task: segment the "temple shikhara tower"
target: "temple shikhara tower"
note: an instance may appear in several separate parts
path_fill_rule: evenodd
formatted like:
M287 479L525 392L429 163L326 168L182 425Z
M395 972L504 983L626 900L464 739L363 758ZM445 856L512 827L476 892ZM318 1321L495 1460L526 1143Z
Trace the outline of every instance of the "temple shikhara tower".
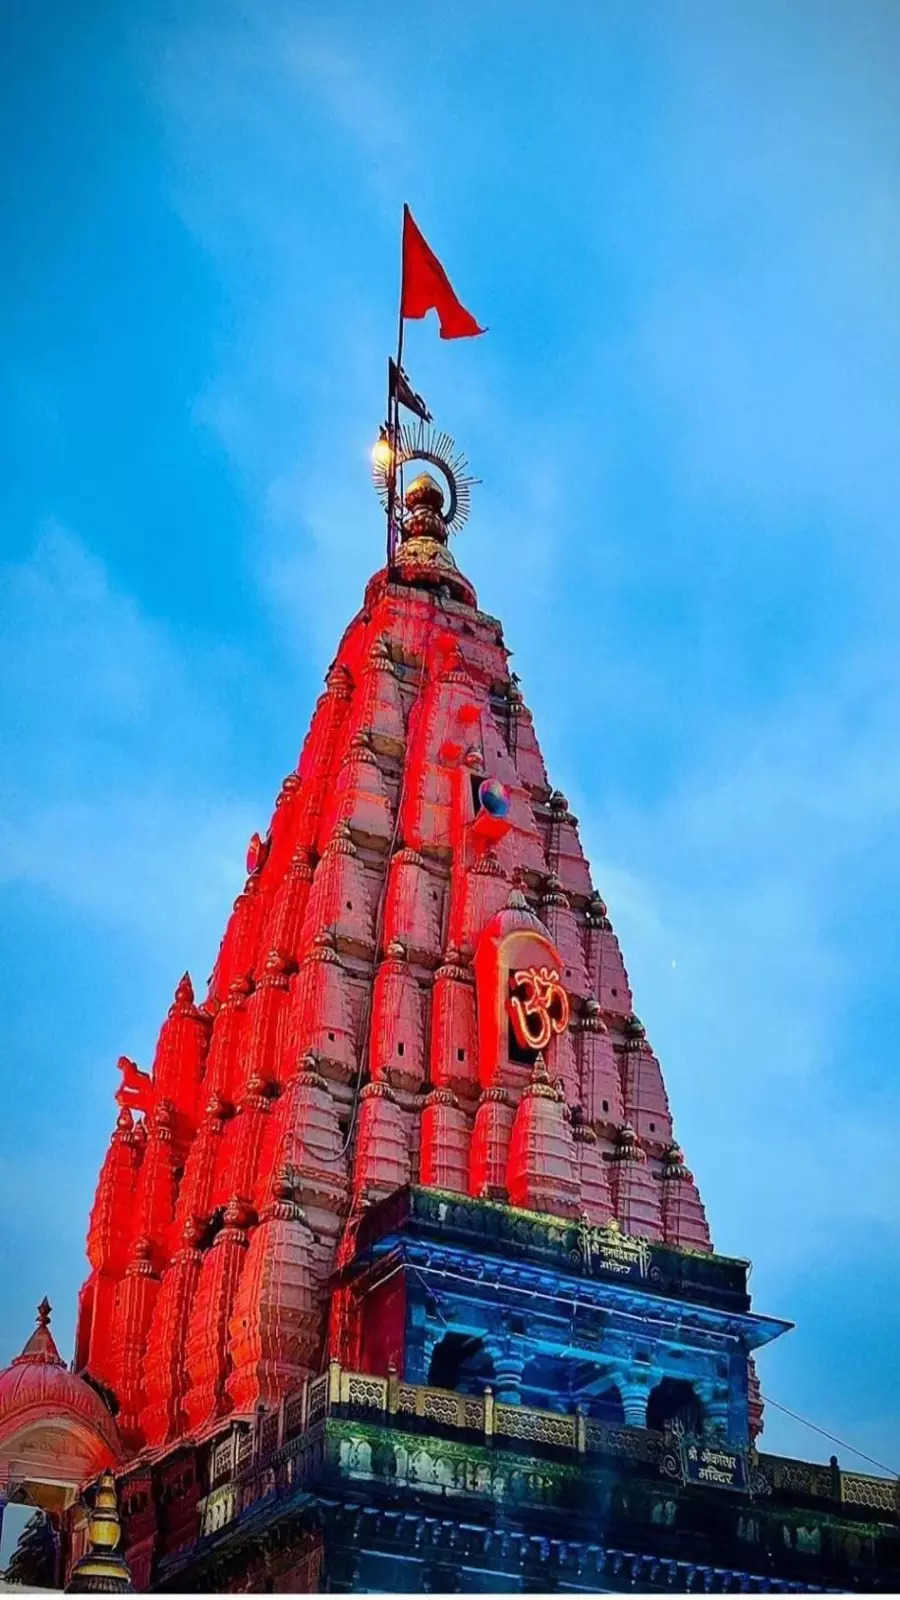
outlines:
M404 434L402 458L434 467L396 490L396 542L339 643L300 753L248 855L248 868L205 989L184 974L143 1066L123 1058L109 1080L112 1129L87 1226L87 1260L71 1369L55 1347L46 1303L22 1353L0 1377L0 1468L7 1496L42 1508L17 1570L75 1588L259 1590L771 1590L893 1586L899 1572L896 1484L758 1451L763 1409L753 1355L790 1325L750 1306L747 1262L717 1254L701 1191L679 1143L660 1063L636 1010L620 945L564 794L553 785L497 619L482 611L448 544L459 496L458 475L425 429Z

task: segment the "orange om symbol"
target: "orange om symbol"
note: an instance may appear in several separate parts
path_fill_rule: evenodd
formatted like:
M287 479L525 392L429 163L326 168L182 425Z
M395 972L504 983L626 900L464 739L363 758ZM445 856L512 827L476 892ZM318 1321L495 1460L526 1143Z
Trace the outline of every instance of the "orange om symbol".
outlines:
M509 1011L516 1040L521 1047L532 1050L543 1050L549 1043L553 1033L562 1033L568 1025L570 1013L569 999L557 971L543 968L519 969L510 975L510 988Z

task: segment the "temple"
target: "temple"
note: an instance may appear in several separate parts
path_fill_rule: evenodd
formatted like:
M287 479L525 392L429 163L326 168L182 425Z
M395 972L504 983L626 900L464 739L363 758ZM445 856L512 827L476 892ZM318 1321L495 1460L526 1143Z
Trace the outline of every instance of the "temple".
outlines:
M764 1416L752 1355L790 1325L750 1305L747 1262L716 1253L701 1195L677 1140L660 1064L635 1009L621 950L564 795L551 785L498 621L484 613L449 549L444 490L426 473L406 489L398 545L342 637L295 769L284 779L268 829L251 840L247 880L233 907L204 999L181 977L147 1071L123 1057L115 1121L91 1210L73 1366L62 1363L44 1304L23 1352L0 1377L0 1472L4 1494L42 1511L12 1575L74 1590L525 1591L893 1589L900 1579L900 1525L895 1481L764 1454L757 1445Z

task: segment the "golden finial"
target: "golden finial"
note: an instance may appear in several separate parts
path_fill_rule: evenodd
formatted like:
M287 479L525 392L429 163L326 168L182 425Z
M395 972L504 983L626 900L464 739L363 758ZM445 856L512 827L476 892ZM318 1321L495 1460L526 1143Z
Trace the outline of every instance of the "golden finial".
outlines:
M114 1474L109 1469L101 1474L96 1487L88 1525L89 1552L76 1563L66 1588L67 1593L134 1593L130 1572L124 1557L115 1553L121 1537L121 1527Z

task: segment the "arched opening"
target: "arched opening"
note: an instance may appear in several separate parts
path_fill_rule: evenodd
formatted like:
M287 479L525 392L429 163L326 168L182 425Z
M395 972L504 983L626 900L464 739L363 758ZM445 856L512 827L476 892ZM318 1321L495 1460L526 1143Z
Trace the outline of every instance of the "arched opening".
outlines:
M429 1367L427 1383L432 1386L480 1396L486 1385L494 1379L494 1366L482 1340L475 1336L452 1332L447 1334L434 1346Z
M679 1423L686 1433L697 1435L703 1432L704 1416L703 1407L693 1387L689 1382L680 1379L664 1378L650 1394L647 1406L647 1428L663 1431L673 1423Z

